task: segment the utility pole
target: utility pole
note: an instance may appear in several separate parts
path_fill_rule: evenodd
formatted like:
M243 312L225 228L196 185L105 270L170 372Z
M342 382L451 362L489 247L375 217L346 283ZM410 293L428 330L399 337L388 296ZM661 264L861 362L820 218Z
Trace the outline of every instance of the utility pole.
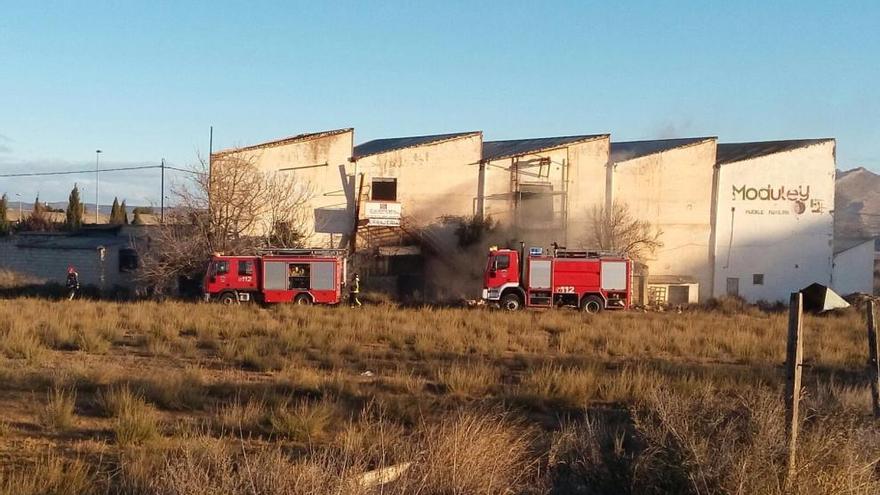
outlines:
M160 207L160 224L164 224L164 200L165 196L164 192L165 178L165 160L163 157L161 160L161 184Z
M209 149L208 166L209 164L208 173L207 186L208 208L209 218L211 218L211 205L212 183L212 165L213 143L213 126L210 126L209 131Z
M876 330L874 304L874 300L868 300L866 306L866 322L867 326L869 354L868 367L868 377L870 381L872 400L872 407L875 418L880 419L880 359L877 358L880 353L880 348L878 348L878 342Z
M99 221L98 182L99 178L98 179L99 163L99 157L102 152L100 149L96 149L96 166L95 173L96 177L95 190L95 224L98 225Z

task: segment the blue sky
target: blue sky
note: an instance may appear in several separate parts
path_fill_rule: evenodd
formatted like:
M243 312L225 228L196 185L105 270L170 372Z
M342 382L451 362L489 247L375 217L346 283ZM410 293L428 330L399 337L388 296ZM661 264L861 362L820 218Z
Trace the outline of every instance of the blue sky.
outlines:
M828 136L838 138L838 163L841 168L860 166L880 170L880 2L646 2L195 2L0 2L0 172L93 168L95 148L102 148L102 166L158 163L160 158L185 167L207 151L208 126L214 125L215 148L252 143L298 133L352 126L358 142L384 137L483 129L486 140L606 132L618 140L716 135L727 142ZM147 171L102 177L102 203L124 195L132 205L159 201L158 171ZM93 176L32 180L0 178L0 191L32 198L39 191L44 200L63 200L75 180L92 199Z

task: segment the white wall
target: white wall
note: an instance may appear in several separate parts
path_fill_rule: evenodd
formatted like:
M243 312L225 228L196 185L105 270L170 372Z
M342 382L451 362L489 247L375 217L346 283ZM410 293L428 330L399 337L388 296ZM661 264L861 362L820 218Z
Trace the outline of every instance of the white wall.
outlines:
M408 220L422 226L433 224L448 216L468 217L475 213L480 160L482 151L482 134L476 133L453 139L366 156L357 160L358 172L364 174L364 195L368 198L372 178L397 178L398 201L402 206L402 215Z
M548 246L553 242L565 243L569 247L584 247L584 240L588 232L587 220L590 209L595 205L602 206L605 200L605 176L609 153L609 136L599 136L589 140L552 149L510 158L489 161L484 165L483 180L484 207L483 214L507 225L515 224L515 206L512 194L513 174L518 173L519 183L538 183L549 184L554 192L565 191L567 180L568 199L566 232L562 232L562 217L558 218L556 227L548 221L545 235L537 245ZM544 178L535 177L540 167L534 164L545 158L551 161ZM565 199L560 195L554 199L554 212L561 213L564 209L562 203ZM567 240L561 237L567 233Z
M315 232L315 211L323 209L343 210L340 217L345 218L344 211L351 211L354 199L351 175L353 167L349 160L352 154L353 138L353 130L345 130L288 142L266 144L235 150L231 153L221 152L215 153L214 160L222 161L224 156L237 155L252 161L261 171L274 172L286 168L309 167L277 173L292 174L298 186L309 190L309 204L304 214L309 244L316 246L330 246L330 234ZM262 233L268 230L268 225L260 224L255 233ZM340 232L333 238L337 245L342 237Z
M682 276L695 278L699 284L698 296L691 290L691 296L703 300L710 298L712 279L711 250L711 214L713 175L716 153L716 140L711 138L697 143L614 163L613 169L613 201L626 204L634 218L650 222L653 228L659 229L661 246L642 260L648 267L650 276Z
M728 277L739 279L739 294L749 301L786 301L790 294L814 282L830 285L832 269L833 219L835 176L835 142L829 141L793 150L721 165L718 169L717 214L716 220L714 296L725 295ZM752 284L754 274L764 274L764 285ZM783 199L777 199L780 188L784 188ZM798 213L799 205L803 205L805 211Z
M854 293L860 293L873 294L874 243L873 239L834 255L832 282L832 287L838 294L843 295Z

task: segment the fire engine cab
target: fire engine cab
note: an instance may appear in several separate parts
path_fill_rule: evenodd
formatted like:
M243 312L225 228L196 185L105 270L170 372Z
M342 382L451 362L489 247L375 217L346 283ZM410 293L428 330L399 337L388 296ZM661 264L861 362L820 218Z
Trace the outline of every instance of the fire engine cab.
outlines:
M215 255L211 258L204 280L204 296L206 301L218 301L225 304L234 304L239 302L254 301L265 303L294 303L303 305L318 304L339 304L346 278L345 250L319 249L288 249L267 251L257 256L231 256Z
M626 257L588 251L578 251L555 247L548 252L541 248L530 248L528 257L522 244L520 250L491 248L484 276L483 299L511 312L526 307L553 307L572 306L589 313L598 313L606 309L628 309L631 303L632 283L632 261Z

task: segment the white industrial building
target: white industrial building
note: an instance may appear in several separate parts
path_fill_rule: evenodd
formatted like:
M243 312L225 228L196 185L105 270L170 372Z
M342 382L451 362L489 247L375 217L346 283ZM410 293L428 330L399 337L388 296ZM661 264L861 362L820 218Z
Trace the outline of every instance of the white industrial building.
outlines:
M816 282L831 287L834 236L833 215L835 184L835 141L831 139L781 141L719 144L717 151L717 176L715 213L714 296L738 295L750 301L786 301L790 293Z
M352 128L296 136L214 154L217 161L236 153L256 159L261 169L292 173L312 188L313 225L309 233L313 245L348 247L357 221L357 250L371 249L376 256L418 256L432 251L436 254L455 249L454 220L474 216L487 216L513 227L529 244L558 242L571 246L583 245L591 208L625 202L635 217L649 222L661 232L662 246L642 260L648 271L640 301L682 305L725 295L738 295L750 301L787 299L789 293L817 281L845 293L870 290L869 277L872 265L865 242L852 245L834 240L835 140L821 139L720 144L712 137L623 142L611 141L609 133L483 142L480 131L374 140L355 146Z

